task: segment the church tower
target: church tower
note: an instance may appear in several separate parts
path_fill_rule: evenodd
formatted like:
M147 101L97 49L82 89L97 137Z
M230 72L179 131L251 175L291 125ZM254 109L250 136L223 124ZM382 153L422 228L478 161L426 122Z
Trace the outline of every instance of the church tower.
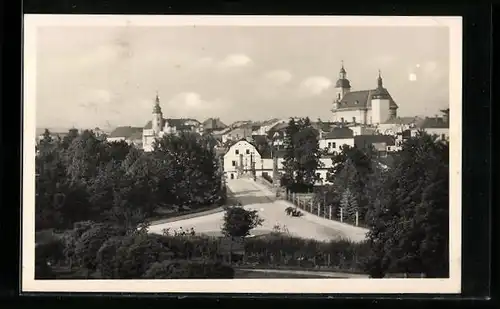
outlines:
M372 97L371 106L372 104L372 124L376 124L383 123L391 117L390 102L390 96L387 90L383 86L383 82L380 71L379 69L379 74L377 80L377 87L374 91Z
M347 78L347 74L342 60L341 64L341 68L339 74L339 78L336 83L335 87L336 93L335 102L341 101L345 94L349 92L351 88L350 82Z
M153 109L152 128L153 131L155 135L158 135L162 128L163 115L161 110L158 93L157 92Z

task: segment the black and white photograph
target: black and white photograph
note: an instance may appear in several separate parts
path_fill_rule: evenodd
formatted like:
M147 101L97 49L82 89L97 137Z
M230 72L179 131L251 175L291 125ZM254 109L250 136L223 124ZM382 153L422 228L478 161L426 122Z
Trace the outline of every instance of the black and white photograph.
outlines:
M31 292L375 293L460 293L461 279L461 181L462 23L461 17L306 16L24 15L22 291Z

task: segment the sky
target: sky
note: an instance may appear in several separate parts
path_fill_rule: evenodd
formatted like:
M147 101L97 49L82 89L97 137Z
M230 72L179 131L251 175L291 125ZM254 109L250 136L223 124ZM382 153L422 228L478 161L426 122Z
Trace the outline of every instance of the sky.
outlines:
M193 118L203 121L210 117L219 117L226 125L238 120L261 120L294 116L328 120L335 92L335 86L342 60L353 91L376 88L379 69L386 87L399 107L398 116L434 116L449 105L449 46L448 27L317 27L228 26L140 27L45 26L38 28L37 37L36 103L37 127L63 128L76 127L83 128L127 126L143 126L151 119L154 100L158 91L164 118Z

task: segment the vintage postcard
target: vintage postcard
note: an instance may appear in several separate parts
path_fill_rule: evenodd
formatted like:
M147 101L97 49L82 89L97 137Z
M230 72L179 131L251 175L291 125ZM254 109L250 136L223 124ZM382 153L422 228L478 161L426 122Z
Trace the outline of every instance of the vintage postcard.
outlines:
M458 17L276 16L64 15L24 15L22 292L349 293L459 293L461 288L461 191L462 19Z

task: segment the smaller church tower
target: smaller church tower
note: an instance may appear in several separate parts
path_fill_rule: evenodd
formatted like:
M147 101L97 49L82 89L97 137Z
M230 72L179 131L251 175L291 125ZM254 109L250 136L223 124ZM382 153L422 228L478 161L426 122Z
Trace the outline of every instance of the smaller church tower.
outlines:
M339 78L336 83L335 87L336 93L335 102L339 102L343 98L345 94L349 92L351 88L350 82L347 78L347 74L342 60L341 67L339 74Z
M379 73L377 81L377 87L374 92L372 96L371 107L372 105L372 124L377 124L382 123L389 119L391 115L390 106L390 96L387 90L383 86L383 82L380 71L379 69Z
M153 131L155 135L158 135L162 128L163 115L161 110L158 93L157 92L153 109L152 128Z

